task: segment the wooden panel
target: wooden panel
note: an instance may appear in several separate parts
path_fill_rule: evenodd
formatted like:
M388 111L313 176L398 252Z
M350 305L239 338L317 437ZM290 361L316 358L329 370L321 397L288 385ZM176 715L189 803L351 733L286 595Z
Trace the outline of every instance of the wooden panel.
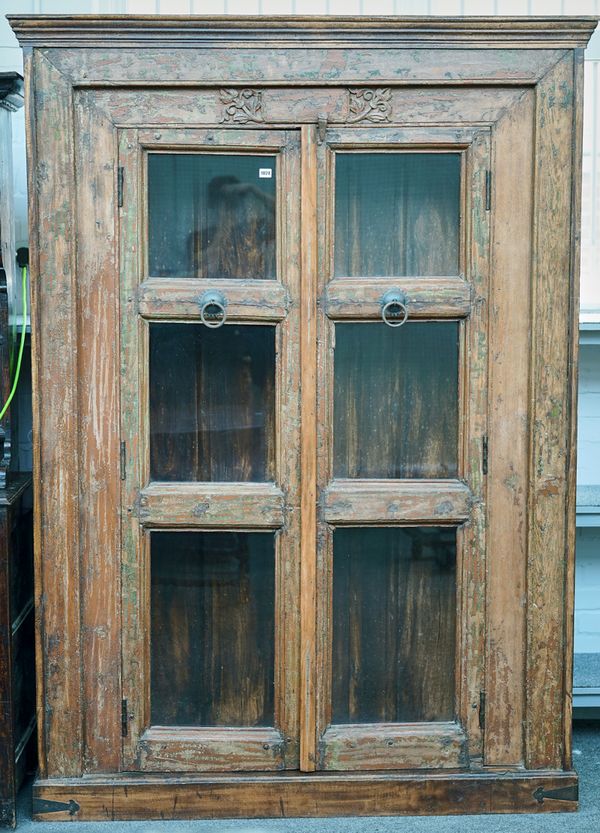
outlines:
M114 122L121 125L153 124L162 127L174 123L191 126L200 123L218 125L221 121L225 105L219 89L201 88L200 78L198 84L191 88L180 86L176 89L163 88L158 95L156 90L110 88L96 90L97 105L105 110ZM392 114L404 124L431 122L455 123L462 132L462 123L477 121L492 123L519 98L522 92L519 88L499 87L492 88L457 88L431 89L426 96L421 89L396 87L391 89L389 100ZM315 123L320 113L328 113L328 124L343 123L353 116L349 110L350 97L347 90L339 87L324 87L318 86L297 88L270 86L261 89L261 110L265 121L271 124L295 126L304 123ZM142 131L143 141L156 142L155 137ZM161 130L161 139L166 135Z
M332 648L331 722L335 724L396 723L415 723L453 720L456 708L456 531L452 528L434 527L336 528L333 537L333 588L330 612ZM356 755L353 763L363 767Z
M423 768L434 769L463 767L468 763L466 736L455 722L412 725L384 724L350 726L344 725L330 727L323 736L320 743L322 767L326 770L344 771L357 769L372 770L410 769Z
M140 492L138 517L140 522L150 527L203 526L234 527L250 528L255 527L281 527L284 521L284 496L279 488L271 484L250 484L244 483L214 484L182 483L164 484L150 484Z
M573 648L566 641L565 613L566 561L567 531L566 507L569 484L569 449L573 390L569 375L571 332L575 319L573 284L578 280L572 273L571 215L573 195L573 58L569 54L542 81L536 91L536 161L534 179L534 252L532 281L533 339L531 347L531 449L528 502L529 514L528 541L526 715L526 765L531 768L563 765L564 751L562 711L564 703L564 655Z
M208 282L192 278L167 279L155 278L142 282L137 293L140 315L150 319L200 319L200 298L208 288L218 290L224 295L227 302L226 312L229 320L259 321L278 321L284 318L289 308L289 297L283 285L269 281L228 281L221 279Z
M76 100L75 112L76 196L78 211L77 255L78 353L78 412L80 427L78 454L79 468L79 536L81 559L83 688L85 737L84 766L85 771L111 771L120 767L120 589L119 560L120 538L119 511L120 485L119 479L118 382L119 365L118 342L115 337L118 325L118 294L115 243L116 177L113 128L95 108L89 93L82 93ZM102 315L91 313L102 309Z
M90 820L232 818L404 815L510 813L517 811L536 813L575 811L577 807L578 777L574 772L561 773L544 771L537 773L496 771L487 773L452 773L430 771L426 773L345 774L289 774L209 776L157 776L119 775L96 779L57 781L38 781L34 787L33 815L36 820ZM66 809L47 808L43 801L65 802Z
M540 34L537 49L511 49L508 43L504 49L443 48L410 50L389 46L384 51L353 42L346 34L347 53L342 49L330 50L325 45L313 43L311 49L297 42L289 52L271 47L266 61L262 53L239 43L233 61L231 48L183 49L175 39L166 50L145 46L142 54L125 41L118 50L108 48L104 30L99 41L100 49L79 49L73 51L50 48L46 50L50 60L76 83L121 85L124 78L137 85L167 84L244 85L273 83L286 86L293 82L313 87L316 82L323 85L364 84L365 79L375 78L377 85L456 84L483 83L503 85L536 83L557 59L557 52L547 46ZM588 38L594 25L588 23L579 43ZM23 41L25 37L24 22L19 24L19 36ZM82 32L79 27L74 36L80 48ZM52 47L48 35L44 33L45 46ZM269 46L261 30L262 48ZM215 34L211 32L207 37L212 41Z
M523 182L531 178L533 163L533 94L528 92L516 106L506 113L495 132L493 167L493 220L492 279L489 320L491 353L490 380L489 466L487 500L487 620L485 763L492 765L519 764L523 758L523 742L525 614L523 600L526 584L527 520L529 359L530 289L532 189L523 187Z
M472 498L469 488L460 481L361 480L348 480L336 479L324 490L321 510L323 518L327 523L353 523L425 522L429 521L462 523L470 516Z
M490 359L488 332L488 301L490 270L491 211L487 210L487 172L490 168L492 136L490 132L481 130L466 155L464 170L465 238L465 270L471 286L472 302L470 314L461 327L462 363L460 377L460 397L463 416L459 456L459 472L471 491L471 511L469 519L457 531L458 630L457 637L457 718L468 737L470 761L477 767L481 760L483 743L482 735L481 692L484 686L487 546L485 440L488 430L488 368Z
M32 291L31 306L33 367L34 501L37 508L35 524L36 602L40 615L37 642L38 713L45 715L40 731L40 771L55 776L81 775L82 768L82 662L80 638L80 578L79 561L77 363L76 272L74 262L74 206L71 192L74 171L73 124L71 89L66 80L38 53L29 72L27 87L30 207Z
M328 316L334 319L381 319L381 299L386 292L392 289L399 289L406 295L408 312L411 318L459 318L468 315L470 308L470 287L463 279L450 277L444 278L430 278L399 277L391 279L374 278L369 280L353 279L338 279L328 283L322 303Z
M136 764L138 736L147 725L148 681L141 678L148 663L146 640L147 626L143 613L147 608L148 596L142 559L147 557L147 549L135 509L139 494L140 484L148 482L146 438L140 424L142 402L147 394L147 378L136 347L142 339L146 327L138 318L135 297L141 274L139 207L140 183L138 174L139 150L136 131L124 131L119 134L118 147L119 164L127 173L123 179L123 206L119 211L120 319L121 366L120 383L120 429L125 455L121 494L122 516L121 572L122 576L122 698L127 700L127 735L122 739L123 767L129 769Z
M317 196L316 129L311 126L302 128L302 187L301 196L302 284L300 328L301 390L301 470L300 515L301 519L300 558L301 569L300 580L301 675L300 690L300 770L313 771L316 765L316 703L315 699L316 635L317 519L316 515L317 485L316 409L317 405L317 338L316 295L317 269Z
M580 173L582 167L584 106L583 102L584 58L583 50L577 49L574 53L574 102L571 213L571 301L569 358L568 363L570 370L570 414L568 463L567 474L568 479L566 512L567 520L565 555L566 559L565 598L565 631L563 725L564 750L563 755L563 768L572 768L573 655L575 591L577 460L578 402L579 320L580 295L579 286L581 251L579 243L581 235L581 200L582 180Z
M284 739L281 733L273 729L266 728L179 730L153 728L145 732L140 742L140 767L150 771L185 772L194 771L221 772L246 770L252 772L279 770L284 769Z

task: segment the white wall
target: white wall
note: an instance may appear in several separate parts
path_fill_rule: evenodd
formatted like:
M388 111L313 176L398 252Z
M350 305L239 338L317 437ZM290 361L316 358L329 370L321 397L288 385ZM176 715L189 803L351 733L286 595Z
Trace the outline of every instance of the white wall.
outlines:
M0 0L1 13L31 13L62 14L75 13L252 14L397 14L482 15L487 14L524 15L600 15L600 0ZM596 32L586 53L582 214L582 310L600 321L600 32ZM600 651L600 530L579 530L577 550L576 651ZM579 483L600 485L600 346L587 346L582 349L580 398ZM23 111L13 116L13 147L15 182L16 237L18 246L26 242L26 189ZM5 18L0 16L0 71L16 69L22 71L21 53Z

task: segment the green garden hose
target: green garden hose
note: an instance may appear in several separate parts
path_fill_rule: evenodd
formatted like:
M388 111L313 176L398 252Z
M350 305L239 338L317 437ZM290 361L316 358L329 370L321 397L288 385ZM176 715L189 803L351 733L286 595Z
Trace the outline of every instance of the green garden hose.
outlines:
M3 418L15 394L19 379L25 343L26 331L27 303L27 267L23 266L21 270L22 274L22 323L21 336L17 361L16 369L11 390L7 399L0 412L0 420Z

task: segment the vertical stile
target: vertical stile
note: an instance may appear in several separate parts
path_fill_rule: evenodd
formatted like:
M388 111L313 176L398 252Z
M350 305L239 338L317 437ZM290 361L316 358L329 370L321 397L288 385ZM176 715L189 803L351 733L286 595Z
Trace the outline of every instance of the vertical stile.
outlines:
M305 771L314 771L316 763L316 711L314 682L315 678L316 600L316 373L316 275L317 269L316 198L316 130L313 125L302 126L301 240L302 245L301 319L300 332L301 380L301 588L301 676L300 695L301 713L300 768Z

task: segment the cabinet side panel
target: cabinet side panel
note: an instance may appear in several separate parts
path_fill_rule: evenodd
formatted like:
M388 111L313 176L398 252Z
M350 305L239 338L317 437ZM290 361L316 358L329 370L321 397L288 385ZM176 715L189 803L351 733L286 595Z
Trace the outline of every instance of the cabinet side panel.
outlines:
M524 606L527 541L528 411L529 403L528 370L530 304L531 234L534 94L529 90L507 113L497 126L494 137L492 212L493 216L492 285L489 322L490 340L489 445L487 611L485 762L490 765L520 764L523 758L523 689L525 626Z
M532 285L531 412L531 443L530 454L527 619L526 728L526 766L530 768L563 767L563 720L565 655L572 647L567 643L566 612L573 602L565 599L569 454L572 386L569 365L572 303L571 250L572 158L574 90L573 85L573 56L569 54L541 81L536 90L536 164L534 178L534 243Z
M78 776L81 772L81 716L80 671L77 418L77 345L75 295L73 188L73 131L71 85L36 51L27 81L29 121L28 149L32 288L33 403L35 511L38 696L41 772L51 776Z
M84 770L90 772L118 770L120 761L120 719L119 516L118 510L120 487L119 463L118 344L115 249L115 222L116 142L114 129L95 106L93 93L83 92L75 96L75 128L77 228L77 263L79 418L79 477L83 683L84 745Z
M571 305L569 323L571 329L569 343L571 353L569 361L570 373L570 441L568 461L568 480L565 597L566 602L565 617L564 717L563 734L564 738L563 767L567 769L572 767L572 711L575 569L577 448L578 363L579 355L580 258L581 252L581 198L582 176L584 51L576 49L574 53L573 73L574 83L574 99L572 157L573 163L571 218Z

